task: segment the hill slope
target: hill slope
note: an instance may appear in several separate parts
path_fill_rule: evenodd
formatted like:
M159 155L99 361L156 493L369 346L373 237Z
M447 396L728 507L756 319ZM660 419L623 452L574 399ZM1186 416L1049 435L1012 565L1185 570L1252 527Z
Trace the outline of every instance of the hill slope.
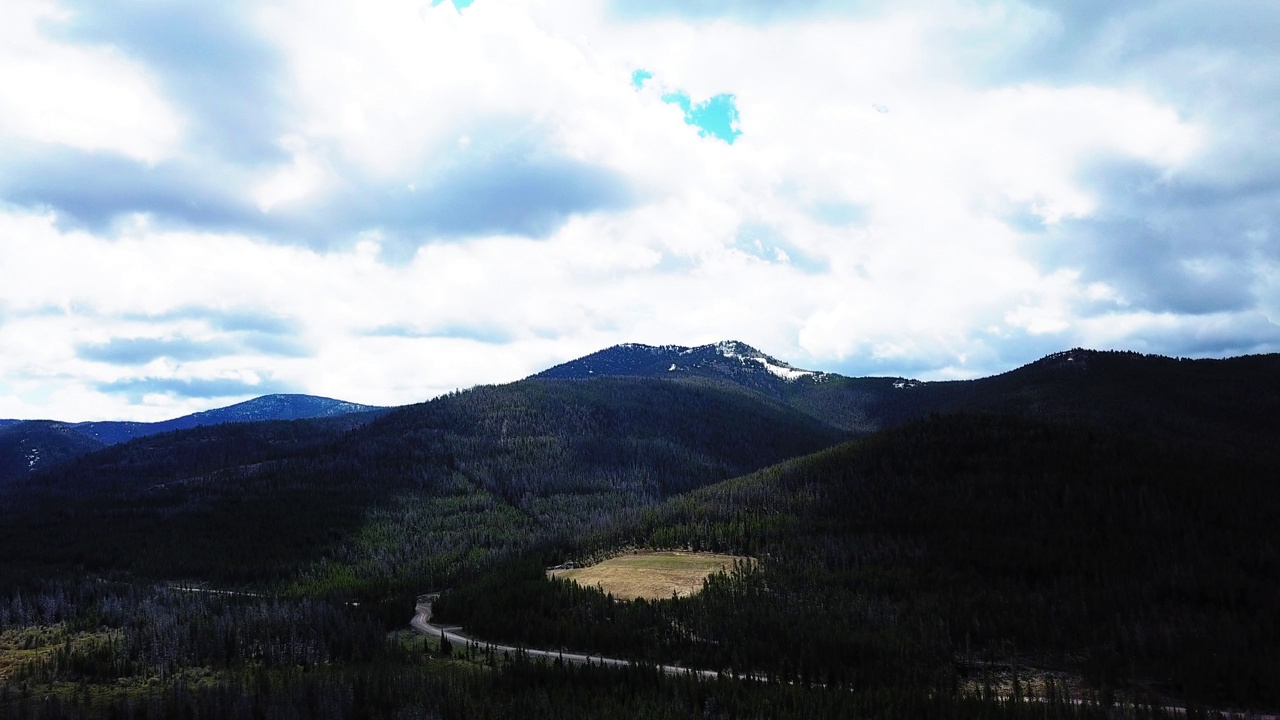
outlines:
M62 461L105 447L104 443L77 431L71 425L50 421L15 421L5 425L0 425L0 485Z
M1251 356L1218 360L1186 360L1134 353L1076 349L1054 354L1000 375L967 381L923 382L906 378L851 378L832 373L801 370L739 342L729 341L699 347L619 345L549 369L534 377L581 379L602 376L651 377L683 382L727 383L773 398L827 423L856 432L874 432L940 413L991 412L1028 418L1087 423L1099 428L1177 443L1208 444L1220 449L1275 454L1280 446L1280 355Z
M386 409L315 396L291 394L277 394L264 396L237 404L154 423L116 421L66 422L7 420L0 421L0 482L23 477L40 467L45 467L100 448L156 434L220 423L323 418L380 411Z
M1272 612L1280 601L1280 535L1273 518L1280 501L1276 464L1180 451L1077 427L993 416L954 415L916 423L675 498L592 540L561 546L564 555L631 546L704 549L757 557L758 567L710 581L700 595L654 604L612 605L598 592L546 580L541 564L565 559L551 551L529 564L514 563L478 577L436 603L440 616L483 637L709 667L726 665L801 681L814 679L854 687L952 687L1019 672L1023 683L1057 680L1104 695L1118 688L1168 705L1187 701L1267 707L1280 704L1280 626Z
M583 379L602 376L654 377L671 379L693 377L724 379L746 387L777 393L787 384L796 382L817 383L827 378L827 373L799 369L738 341L725 341L696 347L631 344L617 345L537 373L534 378L563 379Z
M97 632L109 608L125 641L109 652L66 646L47 668L71 684L82 667L109 668L132 662L173 669L174 645L197 638L222 667L248 667L275 651L283 667L342 668L302 639L329 632L329 648L353 647L320 598L336 613L375 614L401 626L417 593L448 588L436 610L482 636L761 673L792 682L750 684L779 703L744 703L758 714L805 697L832 702L831 716L934 716L960 689L1057 693L1065 684L1107 701L1117 688L1160 706L1194 702L1278 707L1280 571L1275 411L1280 381L1275 356L1204 362L1085 351L1058 354L998 377L959 383L917 383L901 378L817 378L739 345L720 344L685 354L687 372L662 348L644 350L650 361L599 364L499 387L483 387L388 412L309 420L215 424L144 437L43 468L3 487L0 520L0 621L59 623L71 596L98 598L75 628ZM638 545L711 549L756 557L760 564L715 577L694 597L623 605L594 590L547 580L546 566ZM251 584L304 599L289 608L273 599L169 592L168 605L136 594L126 621L109 589L138 580L197 579L224 587ZM1001 701L958 715L1064 715L1108 716L1110 708ZM255 605L238 619L212 620L207 606ZM854 441L820 417L861 428L889 427ZM363 623L366 647L385 647L383 628ZM283 632L262 638L264 610ZM46 578L57 585L35 596L27 588ZM837 693L811 689L812 682L844 687ZM717 698L734 684L716 682Z
M128 570L161 577L192 576L240 581L284 576L332 554L306 574L308 585L365 592L365 582L427 586L453 577L482 560L607 523L617 514L836 443L846 435L790 408L740 391L629 378L578 382L535 380L498 387L483 387L388 412L359 428L340 426L341 419L214 425L137 439L52 468L9 491L14 511L0 520L0 545L15 548L15 555L46 565Z
M169 420L151 423L104 421L76 423L74 427L81 432L109 444L124 442L138 437L207 425L235 422L252 422L274 420L292 420L322 418L381 410L386 409L323 397L299 394L274 394L260 397L229 406L196 413Z

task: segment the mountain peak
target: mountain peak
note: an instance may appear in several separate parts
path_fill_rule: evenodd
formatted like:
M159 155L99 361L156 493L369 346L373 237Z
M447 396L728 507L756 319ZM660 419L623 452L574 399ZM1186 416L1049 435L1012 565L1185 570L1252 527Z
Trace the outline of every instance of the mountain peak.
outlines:
M551 368L534 376L542 378L575 379L604 376L670 377L695 376L726 379L757 389L778 383L790 383L803 379L821 381L827 377L825 373L800 369L770 356L743 342L735 340L724 340L714 343L694 347L675 345L654 346L632 343L619 344Z
M323 397L303 394L269 394L229 406L197 413L189 417L197 419L199 424L264 420L289 420L328 417L378 409L374 407Z
M714 347L717 352L722 356L726 358L768 358L768 356L757 349L740 341L732 340L724 340L704 347Z
M1053 353L1042 358L1039 362L1044 365L1054 367L1067 367L1075 369L1083 369L1087 366L1094 355L1094 351L1081 348L1074 348L1069 350Z

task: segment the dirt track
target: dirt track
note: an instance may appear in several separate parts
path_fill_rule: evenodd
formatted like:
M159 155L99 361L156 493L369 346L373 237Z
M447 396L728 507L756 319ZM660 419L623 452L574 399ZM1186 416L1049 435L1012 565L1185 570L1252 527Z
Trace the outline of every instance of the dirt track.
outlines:
M431 623L431 597L421 598L416 607L416 613L410 624L413 629L424 634L448 639L452 643L466 646L474 643L480 650L490 650L496 653L514 653L521 652L530 657L546 658L552 660L559 659L569 663L617 667L626 667L637 663L631 660L602 656L547 650L531 649L486 642L472 637L462 632L460 627L448 627ZM716 678L723 675L745 679L765 681L763 676L736 675L710 670L698 670L672 665L660 665L659 670L670 675L683 675L690 674L705 678ZM1278 715L1249 712L1235 713L1224 711L1217 711L1222 718L1240 718L1244 720L1280 720ZM1176 715L1186 715L1186 707L1167 706L1160 709ZM1071 704L1083 704L1082 700L1072 700Z
M424 634L448 639L452 643L464 646L474 643L479 649L502 653L511 653L522 652L528 656L554 660L559 659L569 663L624 667L637 664L631 660L594 655L545 650L521 648L482 641L465 634L457 627L447 627L431 623L431 603L428 599L418 603L415 615L411 622L412 628ZM666 674L675 675L691 674L705 678L715 678L721 675L719 671L703 670L696 670L673 665L662 665L657 667Z

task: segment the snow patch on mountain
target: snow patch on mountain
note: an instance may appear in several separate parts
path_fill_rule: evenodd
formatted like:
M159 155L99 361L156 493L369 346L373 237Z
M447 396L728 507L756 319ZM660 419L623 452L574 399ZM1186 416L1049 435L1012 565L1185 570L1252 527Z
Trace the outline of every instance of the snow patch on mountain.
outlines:
M798 369L785 365L777 364L764 357L755 357L749 359L759 362L763 368L772 374L785 380L791 382L803 377L808 377L818 375L818 372Z
M727 340L694 347L674 345L655 346L633 343L620 344L562 364L539 373L536 377L565 379L605 376L663 376L676 372L720 378L729 377L753 387L764 387L780 381L790 384L800 381L823 382L835 376L820 372L801 369L774 358L742 342Z

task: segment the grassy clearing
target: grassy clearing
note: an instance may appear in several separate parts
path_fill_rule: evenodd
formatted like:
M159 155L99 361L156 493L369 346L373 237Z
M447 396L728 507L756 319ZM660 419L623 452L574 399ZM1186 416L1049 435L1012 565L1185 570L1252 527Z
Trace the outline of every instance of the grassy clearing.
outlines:
M670 598L673 594L690 595L699 591L705 578L714 573L731 570L735 561L751 562L751 559L730 555L673 551L634 551L604 561L591 567L548 571L551 576L573 580L583 586L596 586L620 599L654 599Z
M79 649L92 645L120 641L119 631L108 631L71 633L61 624L49 626L32 626L21 628L10 628L0 633L0 687L24 666L39 664L63 646Z

